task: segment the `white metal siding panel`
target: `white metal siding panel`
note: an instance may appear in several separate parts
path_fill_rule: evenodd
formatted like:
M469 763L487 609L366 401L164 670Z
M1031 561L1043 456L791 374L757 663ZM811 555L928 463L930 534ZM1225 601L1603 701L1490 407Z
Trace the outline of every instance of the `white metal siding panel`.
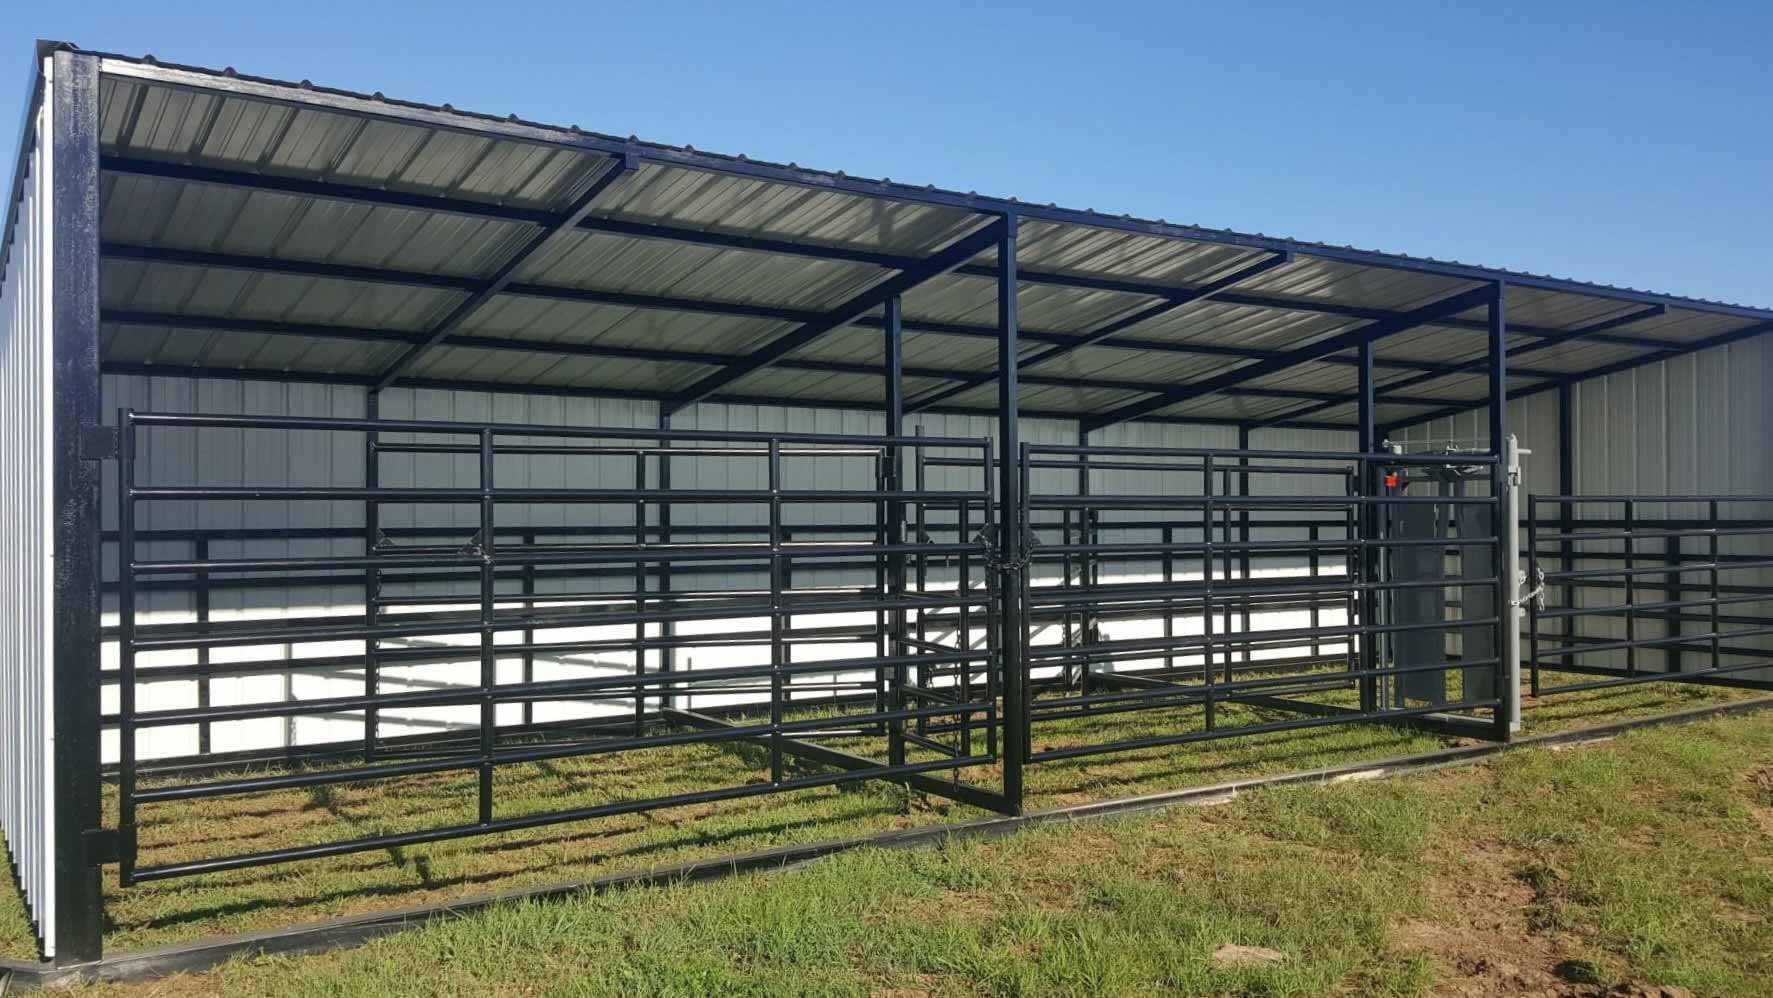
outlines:
M46 143L40 141L24 162L25 176L6 273L0 276L0 502L0 728L0 826L30 916L45 954L55 955L55 807L53 667L51 625L53 606L53 458L52 201L51 155ZM27 137L52 135L50 101L45 100L27 126Z

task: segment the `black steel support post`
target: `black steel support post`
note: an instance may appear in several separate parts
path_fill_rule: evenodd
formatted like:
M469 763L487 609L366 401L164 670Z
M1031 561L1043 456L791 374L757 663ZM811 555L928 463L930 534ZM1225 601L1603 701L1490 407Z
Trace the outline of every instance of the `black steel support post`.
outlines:
M51 103L51 135L38 137L49 146L53 183L51 276L53 457L54 543L53 619L50 640L54 666L55 860L54 867L56 963L75 963L99 958L102 947L103 902L98 863L88 836L101 828L100 783L100 465L81 450L88 429L100 426L99 303L99 59L84 53L57 51L52 55L52 79L45 99Z
M479 441L479 481L480 489L478 546L480 566L479 604L480 702L479 747L480 756L478 804L479 822L485 826L493 821L494 759L497 747L497 661L495 644L496 552L494 538L496 523L494 492L494 437L491 430L482 429Z
M784 602L784 537L783 533L781 445L779 440L771 439L768 444L769 533L770 615L770 711L769 762L771 784L779 785L784 781L782 724L784 720L785 678L784 667L786 663L785 633L786 613Z
M661 594L660 609L668 618L660 624L660 635L664 642L660 657L661 672L674 673L677 667L676 650L673 640L676 634L675 621L668 617L674 606L670 595L673 591L672 562L668 558L660 563L658 585ZM662 548L669 551L673 538L672 505L668 500L656 503L658 539ZM667 452L659 455L659 489L667 494L673 489L672 458ZM657 421L659 430L668 434L671 429L671 415L660 410ZM674 708L679 706L674 695L661 699L661 708ZM662 450L672 446L669 436L659 439L658 444Z
M1252 559L1249 546L1251 539L1251 513L1247 503L1239 515L1239 541L1243 546L1239 559L1240 578L1247 588L1252 576ZM1252 631L1250 598L1246 596L1240 600L1240 619L1242 631L1247 635ZM1247 425L1239 427L1238 444L1239 449L1248 452L1251 448L1251 428ZM1239 496L1250 496L1251 480L1249 472L1245 470L1239 473ZM1246 469L1251 465L1247 454L1239 458L1239 467ZM1246 652L1245 661L1252 657Z
M903 435L902 338L902 304L899 296L892 296L884 305L885 330L883 344L886 373L884 380L885 417L884 434L890 438ZM887 598L894 604L903 604L906 597L906 555L904 551L904 502L896 497L885 502L885 541L892 553L887 556ZM887 612L888 638L885 653L897 662L907 654L905 610L900 606ZM894 493L901 491L902 457L899 446L891 445L885 449L882 478L885 492ZM905 692L908 682L908 666L901 662L892 667L889 709L896 713L905 709ZM889 764L897 766L905 763L904 720L901 716L889 723ZM966 636L964 628L960 634L963 648Z
M125 888L133 884L136 853L136 672L135 663L136 621L136 581L133 566L136 554L135 505L130 495L135 482L135 434L130 410L121 410L117 419L119 438L117 487L119 584L118 589L118 718L119 884Z
M998 242L998 382L999 518L996 551L1002 634L1000 642L1004 723L1003 754L1004 792L1010 812L1019 815L1023 809L1023 768L1029 751L1024 668L1027 634L1024 618L1023 556L1025 523L1021 490L1022 449L1019 438L1018 344L1017 333L1017 272L1018 218L1006 214Z
M1575 466L1575 448L1573 426L1575 401L1573 384L1567 381L1560 384L1558 390L1559 496L1571 496L1576 494ZM1574 523L1574 507L1570 501L1560 501L1559 506L1559 571L1569 571L1574 568L1574 542L1570 539ZM1566 617L1559 628L1567 639L1580 631L1580 617ZM1577 600L1577 588L1567 583L1563 587L1563 607L1574 608ZM1535 661L1533 671L1534 695L1539 696L1539 672Z
M1497 665L1493 666L1495 677L1492 687L1499 699L1493 713L1493 737L1500 742L1511 738L1511 721L1509 705L1518 694L1518 677L1510 677L1500 663L1507 661L1511 643L1518 643L1518 636L1511 626L1510 586L1506 582L1514 564L1514 552L1507 550L1501 539L1509 534L1503 521L1509 509L1504 497L1512 485L1507 464L1507 352L1506 286L1503 281L1491 283L1488 310L1489 450L1496 460L1492 468L1492 561L1495 592Z
M1380 582L1381 547L1366 542L1378 540L1384 512L1377 503L1362 503L1354 516L1357 544L1355 557L1363 587L1358 594L1359 624L1365 630L1350 639L1359 641L1360 699L1362 713L1376 712L1380 705L1379 684L1376 672L1379 661L1376 645L1381 636L1373 628L1380 620L1376 610L1383 597L1376 585ZM1369 340L1358 347L1358 453L1376 454L1380 447L1375 420L1374 346ZM1359 460L1357 496L1374 497L1381 493L1380 470L1372 458Z
M1098 512L1086 503L1078 510L1079 542L1086 549L1079 557L1079 584L1087 589L1095 587L1099 579L1099 571L1096 560L1088 552L1100 543ZM1080 645L1086 649L1096 642L1100 624L1090 606L1086 604L1080 608L1078 628ZM1088 497L1091 491L1089 456L1087 452L1078 455L1077 491L1079 496ZM1085 697L1091 692L1092 661L1086 653L1080 661L1079 690ZM1078 447L1088 448L1090 431L1080 425L1078 432Z
M373 631L380 617L381 573L372 563L364 571L364 622L368 635L364 640L363 679L364 697L373 699L379 692L378 642ZM378 552L381 530L378 503L374 496L380 485L379 433L373 429L365 432L364 478L366 497L364 504L364 555L366 560L372 560ZM363 711L363 758L366 763L375 760L378 723L378 709L371 705ZM364 414L366 421L380 418L380 390L372 387L365 394Z

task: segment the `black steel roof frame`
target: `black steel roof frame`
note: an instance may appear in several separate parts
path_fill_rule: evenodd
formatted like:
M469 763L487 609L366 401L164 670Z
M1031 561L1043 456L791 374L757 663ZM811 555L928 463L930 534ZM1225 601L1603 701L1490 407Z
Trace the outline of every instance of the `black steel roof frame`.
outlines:
M1105 215L935 189L866 180L652 144L509 119L498 119L441 108L313 87L100 54L96 54L104 72L189 90L209 91L372 118L395 120L458 132L644 159L668 165L892 200L959 208L985 215L1009 211L1024 218L1223 245L1230 245L1447 277L1507 282L1523 287L1732 316L1762 318L1773 312L1741 306L1383 253ZM1594 339L1656 350L1643 356L1661 359L1695 348L1679 343L1609 335L1596 328ZM1152 293L1151 285L1132 289L1123 282L1023 272L1018 276L1025 282L1047 279L1107 290ZM686 239L692 232L612 221L611 228L628 228L623 234ZM1520 394L1552 389L1572 377L1564 372L1516 370L1511 375L1544 377L1544 383L1514 390ZM1564 341L1584 334L1582 330L1538 329L1518 324L1509 331ZM1301 412L1231 422L1241 425L1294 425ZM1323 311L1395 318L1396 314L1333 303ZM1439 328L1481 329L1481 321L1448 318ZM1352 394L1343 402L1324 400L1313 405L1313 412L1356 401ZM1457 410L1484 405L1483 399L1457 401L1447 408ZM736 241L750 238L701 233L695 239ZM1226 372L1209 380L1229 388L1238 383ZM1291 307L1310 303L1262 301L1254 307ZM816 248L806 251L857 256L860 251ZM1222 294L1216 300L1239 305L1242 295ZM822 400L795 398L792 404L818 406ZM1358 365L1356 358L1319 358L1338 363ZM1759 335L1759 325L1729 335ZM989 271L990 267L961 267L954 272ZM1267 360L1246 368L1275 370ZM877 254L871 263L902 262ZM1598 325L1611 329L1625 323L1609 320ZM1068 413L1070 418L1085 419L1089 413Z
M1026 203L1016 200L857 177L704 152L526 121L515 116L498 117L328 88L95 52L103 74L189 90L206 91L350 115L407 122L459 133L495 137L616 156L634 154L643 161L876 198L960 209L987 215L1014 213L1025 220L1077 225L1276 252L1285 250L1322 259L1440 276L1456 280L1503 281L1518 287L1647 304L1656 304L1757 320L1773 318L1772 310L1444 261L1151 220Z

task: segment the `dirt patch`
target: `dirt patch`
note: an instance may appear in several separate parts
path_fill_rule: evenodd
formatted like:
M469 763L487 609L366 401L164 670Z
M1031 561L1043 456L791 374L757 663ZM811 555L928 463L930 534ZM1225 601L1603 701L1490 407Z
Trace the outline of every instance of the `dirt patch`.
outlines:
M1773 807L1773 766L1764 766L1755 770L1748 775L1751 791L1751 796L1757 804Z
M1437 964L1441 978L1431 993L1442 998L1475 998L1502 994L1559 998L1641 998L1682 995L1681 990L1612 980L1606 971L1576 958L1556 925L1555 908L1562 876L1555 868L1493 843L1474 843L1461 868L1430 880L1426 887L1433 919L1407 921L1393 928L1393 943L1401 950L1428 955Z

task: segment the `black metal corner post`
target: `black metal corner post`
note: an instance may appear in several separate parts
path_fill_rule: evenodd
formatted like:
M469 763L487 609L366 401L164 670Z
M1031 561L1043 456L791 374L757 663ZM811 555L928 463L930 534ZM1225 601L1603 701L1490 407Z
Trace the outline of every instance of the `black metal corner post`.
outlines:
M1518 654L1518 632L1511 627L1511 618L1516 608L1511 605L1509 577L1514 570L1515 552L1507 550L1502 538L1513 534L1504 521L1508 511L1507 491L1513 487L1507 462L1507 427L1506 284L1500 280L1491 283L1488 307L1489 450L1494 459L1491 478L1493 556L1492 560L1495 596L1497 666L1492 686L1498 701L1493 713L1493 738L1499 742L1511 739L1511 705L1519 695L1518 677L1510 676L1500 663L1513 660L1511 653Z
M999 496L1000 514L997 541L1000 613L1004 732L1003 747L1004 796L1012 814L1022 814L1024 793L1023 771L1029 747L1025 677L1026 628L1024 621L1023 557L1025 522L1021 493L1022 449L1019 438L1019 399L1017 315L1017 254L1019 218L1013 214L1005 214L998 244L998 344Z
M1379 592L1381 549L1376 543L1383 511L1377 503L1363 501L1356 512L1356 555L1360 585L1356 601L1359 608L1359 631L1351 630L1351 640L1359 641L1360 696L1362 713L1372 713L1380 708L1377 643ZM1357 451L1362 454L1376 454L1379 448L1375 417L1374 348L1370 339L1358 347L1358 432ZM1379 494L1380 475L1374 458L1361 458L1359 464L1357 498L1372 498Z
M101 468L82 444L100 424L101 388L99 357L99 65L96 56L61 50L53 54L48 100L51 104L51 135L39 137L49 145L53 180L52 335L53 489L55 558L51 646L54 666L55 794L55 963L72 964L98 959L102 950L103 899L96 841L102 825L100 775Z
M887 600L895 607L887 613L888 630L887 655L897 663L892 668L889 710L896 714L906 710L905 691L909 682L908 667L902 660L907 654L905 639L907 617L903 608L906 597L907 565L904 549L904 503L897 495L902 489L902 458L899 446L889 444L884 455L883 487L890 497L885 504L885 542L891 552L887 560ZM887 300L884 307L884 433L891 438L903 435L902 340L902 300L896 295ZM889 725L889 765L905 765L904 718L896 717ZM965 647L966 635L963 628L960 641Z

